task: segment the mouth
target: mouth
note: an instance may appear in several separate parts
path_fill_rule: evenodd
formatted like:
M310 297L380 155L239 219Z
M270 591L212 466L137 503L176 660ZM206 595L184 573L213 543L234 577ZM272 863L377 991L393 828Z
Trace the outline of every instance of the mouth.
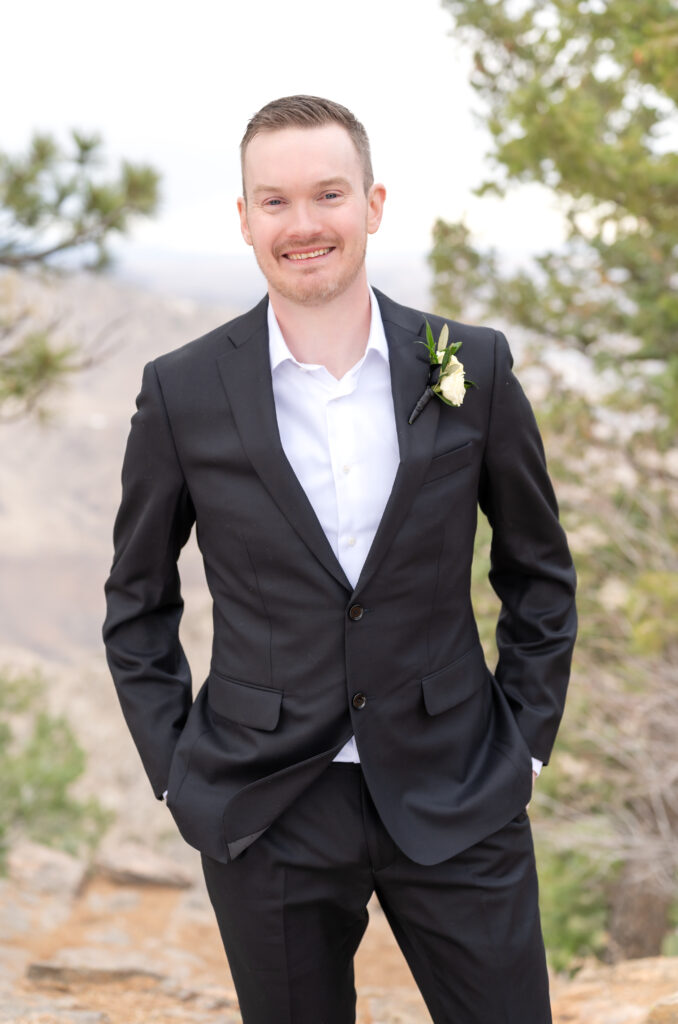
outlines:
M284 258L291 261L298 262L312 261L323 258L333 251L334 247L330 246L306 251L291 251L284 254Z

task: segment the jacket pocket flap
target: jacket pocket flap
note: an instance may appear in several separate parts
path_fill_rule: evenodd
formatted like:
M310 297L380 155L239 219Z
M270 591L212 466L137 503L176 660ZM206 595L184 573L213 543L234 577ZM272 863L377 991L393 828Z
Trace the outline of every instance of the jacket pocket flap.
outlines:
M432 459L423 481L425 483L449 474L469 464L472 456L473 442L469 441L463 445L449 451L436 456Z
M488 678L482 647L478 644L465 654L450 664L422 678L423 699L427 712L432 716L450 709L462 703L485 684Z
M208 683L208 701L210 706L216 713L241 725L268 731L275 730L279 719L283 692L237 681L213 672Z

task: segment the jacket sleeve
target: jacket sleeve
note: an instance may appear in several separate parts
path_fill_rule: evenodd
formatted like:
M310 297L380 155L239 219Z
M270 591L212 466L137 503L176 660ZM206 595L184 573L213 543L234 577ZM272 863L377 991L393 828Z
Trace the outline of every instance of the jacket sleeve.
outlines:
M183 609L177 561L196 517L176 452L155 366L151 363L146 366L128 441L122 471L122 498L114 528L114 561L105 587L107 610L103 631L109 665L125 717L156 796L160 799L166 788L173 751L192 702L190 669L179 640L179 625Z
M566 538L558 519L558 507L547 470L542 442L531 407L512 371L512 357L505 336L496 331L494 378L489 423L481 477L480 504L492 527L490 582L502 603L496 633L499 657L495 675L509 702L531 754L547 764L563 711L577 624L574 598L576 577Z

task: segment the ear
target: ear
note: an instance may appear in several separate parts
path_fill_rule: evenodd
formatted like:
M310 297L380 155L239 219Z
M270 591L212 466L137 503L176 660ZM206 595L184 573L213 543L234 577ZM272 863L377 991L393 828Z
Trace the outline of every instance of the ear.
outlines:
M386 194L386 190L384 185L380 183L374 183L370 188L367 198L368 204L367 227L367 231L371 234L376 232L381 222Z
M247 215L247 205L244 197L239 197L237 201L237 205L240 221L241 233L246 243L251 246L252 244L251 236L249 230Z

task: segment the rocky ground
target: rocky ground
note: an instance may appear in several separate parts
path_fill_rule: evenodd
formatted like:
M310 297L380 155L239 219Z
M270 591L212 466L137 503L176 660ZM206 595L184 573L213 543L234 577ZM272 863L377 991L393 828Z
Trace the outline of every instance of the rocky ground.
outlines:
M239 1024L238 1005L195 858L181 863L135 844L106 842L92 865L55 851L29 843L16 846L9 860L9 875L0 885L0 1021L24 1024ZM572 979L553 979L554 1024L678 1024L678 958L632 961L612 967L589 966ZM369 929L357 957L358 1024L424 1024L430 1020L377 903L373 904Z
M75 1024L135 1024L143 1022L185 1022L189 1024L235 1024L241 1018L213 917L195 859L181 864L129 842L115 846L105 842L92 867L67 855L28 843L17 845L10 856L9 875L0 888L0 928L2 935L0 982L0 1021ZM428 1018L378 906L374 904L371 924L357 964L360 1024L379 1021L415 1024Z

